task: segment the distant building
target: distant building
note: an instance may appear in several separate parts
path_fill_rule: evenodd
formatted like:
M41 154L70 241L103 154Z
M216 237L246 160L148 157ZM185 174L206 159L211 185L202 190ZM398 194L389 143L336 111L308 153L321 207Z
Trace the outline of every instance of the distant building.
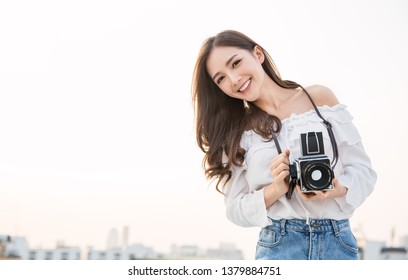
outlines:
M126 252L121 250L121 249L112 249L108 250L89 250L88 253L87 259L90 260L129 260L129 256Z
M20 237L5 235L0 235L0 259L44 260L78 260L82 259L95 260L146 260L161 259L165 260L178 259L198 259L240 260L244 258L242 252L236 248L234 244L225 243L221 243L218 248L203 249L196 245L172 245L169 253L158 253L151 247L140 244L128 245L129 231L128 227L124 227L122 243L119 243L117 231L113 230L109 231L107 246L107 250L96 250L91 247L81 256L82 253L79 247L66 246L63 241L58 241L55 248L29 248L25 237Z
M403 247L383 247L381 250L381 256L383 260L406 260L408 259L407 254L407 250Z
M363 259L368 260L404 260L408 259L407 250L405 247L387 246L385 241L366 241L366 245L364 249L364 255Z
M221 243L218 249L208 249L206 254L209 258L213 259L226 260L241 260L243 259L243 255L241 250L237 249L234 244L226 243Z
M381 254L381 249L385 247L386 246L386 242L384 241L373 241L367 240L365 244L364 252L363 255L363 259L368 260L380 260L382 259Z
M100 250L94 250L93 248L89 248L87 258L89 260L125 260L148 259L153 259L164 258L160 254L156 253L151 247L147 247L141 244L134 244L126 247L128 248L124 250L117 248L118 249Z
M219 248L211 249L204 250L195 245L184 245L180 246L172 245L170 253L168 257L170 259L208 259L231 260L238 260L243 259L243 255L241 251L236 248L234 244L221 243Z
M26 259L28 258L29 250L27 242L25 238L24 237L20 237L5 235L0 235L0 259Z
M80 248L76 247L58 247L54 249L30 249L29 251L29 255L28 259L33 260L80 260L81 252Z
M404 247L408 252L408 235L404 235L406 236L402 236L401 240L400 244L401 242L402 247Z
M146 259L144 260L151 259L163 259L165 258L164 254L156 253L152 247L147 247L142 244L132 244L134 245L127 246L126 252L127 251L129 255L129 259L133 260L142 259Z
M130 227L126 226L123 228L122 241L122 250L126 250L128 246L129 240L129 228Z
M118 249L119 247L119 242L118 231L115 229L111 229L108 235L106 246L106 249L109 250Z
M81 251L78 247L58 247L54 249L30 249L25 238L23 237L8 236L0 235L0 259L10 259L33 260L79 260Z
M174 244L171 247L170 254L166 257L169 259L196 259L202 257L205 253L205 251L200 249L197 245L183 245L179 246Z

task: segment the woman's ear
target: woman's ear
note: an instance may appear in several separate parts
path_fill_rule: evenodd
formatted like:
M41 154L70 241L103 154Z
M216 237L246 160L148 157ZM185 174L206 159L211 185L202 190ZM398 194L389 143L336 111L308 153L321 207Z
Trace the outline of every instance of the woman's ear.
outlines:
M253 54L261 64L264 62L265 56L261 47L257 45L254 48Z

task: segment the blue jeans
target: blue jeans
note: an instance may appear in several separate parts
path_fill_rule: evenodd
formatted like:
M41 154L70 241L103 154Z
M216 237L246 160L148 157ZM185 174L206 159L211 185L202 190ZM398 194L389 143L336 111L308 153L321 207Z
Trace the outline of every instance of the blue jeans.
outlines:
M291 219L289 220L283 219L281 220L272 220L273 224L266 227L261 230L257 246L255 259L260 260L351 260L359 259L358 248L355 238L350 228L349 219L339 220L324 219L320 220L310 219L307 225L305 220Z

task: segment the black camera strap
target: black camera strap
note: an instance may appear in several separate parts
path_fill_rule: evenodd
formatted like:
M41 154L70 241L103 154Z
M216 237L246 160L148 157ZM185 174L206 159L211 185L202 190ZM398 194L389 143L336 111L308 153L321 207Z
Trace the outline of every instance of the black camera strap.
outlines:
M302 89L304 91L311 102L317 114L322 120L327 129L331 142L332 147L333 151L333 159L331 165L332 163L332 169L334 169L337 163L338 159L338 149L336 140L333 132L331 123L326 120L321 114L310 95L302 86L300 86Z
M286 196L289 200L290 199L294 190L296 186L296 180L294 179L289 179L289 188L287 192L286 191ZM281 154L282 152L282 150L276 136L275 132L272 130L271 129L271 134L276 148L278 152L278 154ZM291 178L291 176L288 177Z
M331 123L326 120L321 114L313 100L310 95L303 86L299 85L301 88L306 94L313 106L318 116L318 117L322 119L323 123L326 127L330 138L333 151L332 170L336 166L338 159L338 150L337 143L334 136ZM296 180L293 180L293 179L289 181L289 189L287 193L286 192L286 196L289 200L291 198L293 191L296 185ZM282 150L276 136L276 135L272 128L271 131L272 138L275 144L278 154L282 154Z

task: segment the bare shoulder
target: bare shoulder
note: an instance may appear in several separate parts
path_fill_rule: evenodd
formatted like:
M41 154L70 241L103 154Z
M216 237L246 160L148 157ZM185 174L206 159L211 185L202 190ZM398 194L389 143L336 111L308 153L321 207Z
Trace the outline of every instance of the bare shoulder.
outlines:
M326 105L331 107L339 103L339 102L336 96L331 89L325 86L321 85L313 85L305 88L310 95L317 106L322 106Z

